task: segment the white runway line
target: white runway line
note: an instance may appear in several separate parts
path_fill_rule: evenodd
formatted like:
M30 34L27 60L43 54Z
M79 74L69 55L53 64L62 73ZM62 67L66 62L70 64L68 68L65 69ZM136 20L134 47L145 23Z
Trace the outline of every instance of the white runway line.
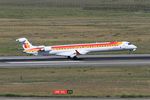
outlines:
M32 64L45 63L71 63L82 62L80 61L30 61L26 62L24 61L22 62L7 62L5 63L16 64Z

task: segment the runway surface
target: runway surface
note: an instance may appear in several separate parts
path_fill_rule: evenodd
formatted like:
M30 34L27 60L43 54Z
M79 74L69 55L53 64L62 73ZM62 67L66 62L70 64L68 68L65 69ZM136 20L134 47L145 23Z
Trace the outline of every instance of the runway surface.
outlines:
M100 67L105 66L128 66L132 65L133 66L146 65L150 65L150 54L130 54L128 55L86 55L78 56L79 58L79 60L70 60L64 57L58 56L16 56L0 57L0 68L13 68L20 67L18 68L31 67L87 67L96 66Z

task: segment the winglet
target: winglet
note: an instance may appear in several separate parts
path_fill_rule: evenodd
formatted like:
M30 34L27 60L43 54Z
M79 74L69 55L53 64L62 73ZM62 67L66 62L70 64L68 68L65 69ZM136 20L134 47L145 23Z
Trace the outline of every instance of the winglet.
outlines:
M80 55L80 54L76 49L75 52L76 50L76 55Z

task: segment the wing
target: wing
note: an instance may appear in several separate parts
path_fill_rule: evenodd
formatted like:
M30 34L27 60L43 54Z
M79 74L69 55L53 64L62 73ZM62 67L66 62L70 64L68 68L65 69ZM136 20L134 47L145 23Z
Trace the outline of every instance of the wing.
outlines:
M73 50L69 51L65 51L57 53L56 55L64 56L68 56L73 57L79 55L87 54L88 52L89 51L81 50Z

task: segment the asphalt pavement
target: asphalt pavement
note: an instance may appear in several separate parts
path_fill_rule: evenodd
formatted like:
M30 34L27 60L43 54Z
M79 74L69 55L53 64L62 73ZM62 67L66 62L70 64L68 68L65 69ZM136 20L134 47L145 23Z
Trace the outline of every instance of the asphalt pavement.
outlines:
M95 66L100 67L107 66L111 67L116 66L135 66L150 65L150 54L129 54L127 55L85 55L77 56L80 58L77 60L72 60L65 58L67 57L55 56L14 56L0 57L0 68L13 68L20 67L18 68L31 67L93 67Z

